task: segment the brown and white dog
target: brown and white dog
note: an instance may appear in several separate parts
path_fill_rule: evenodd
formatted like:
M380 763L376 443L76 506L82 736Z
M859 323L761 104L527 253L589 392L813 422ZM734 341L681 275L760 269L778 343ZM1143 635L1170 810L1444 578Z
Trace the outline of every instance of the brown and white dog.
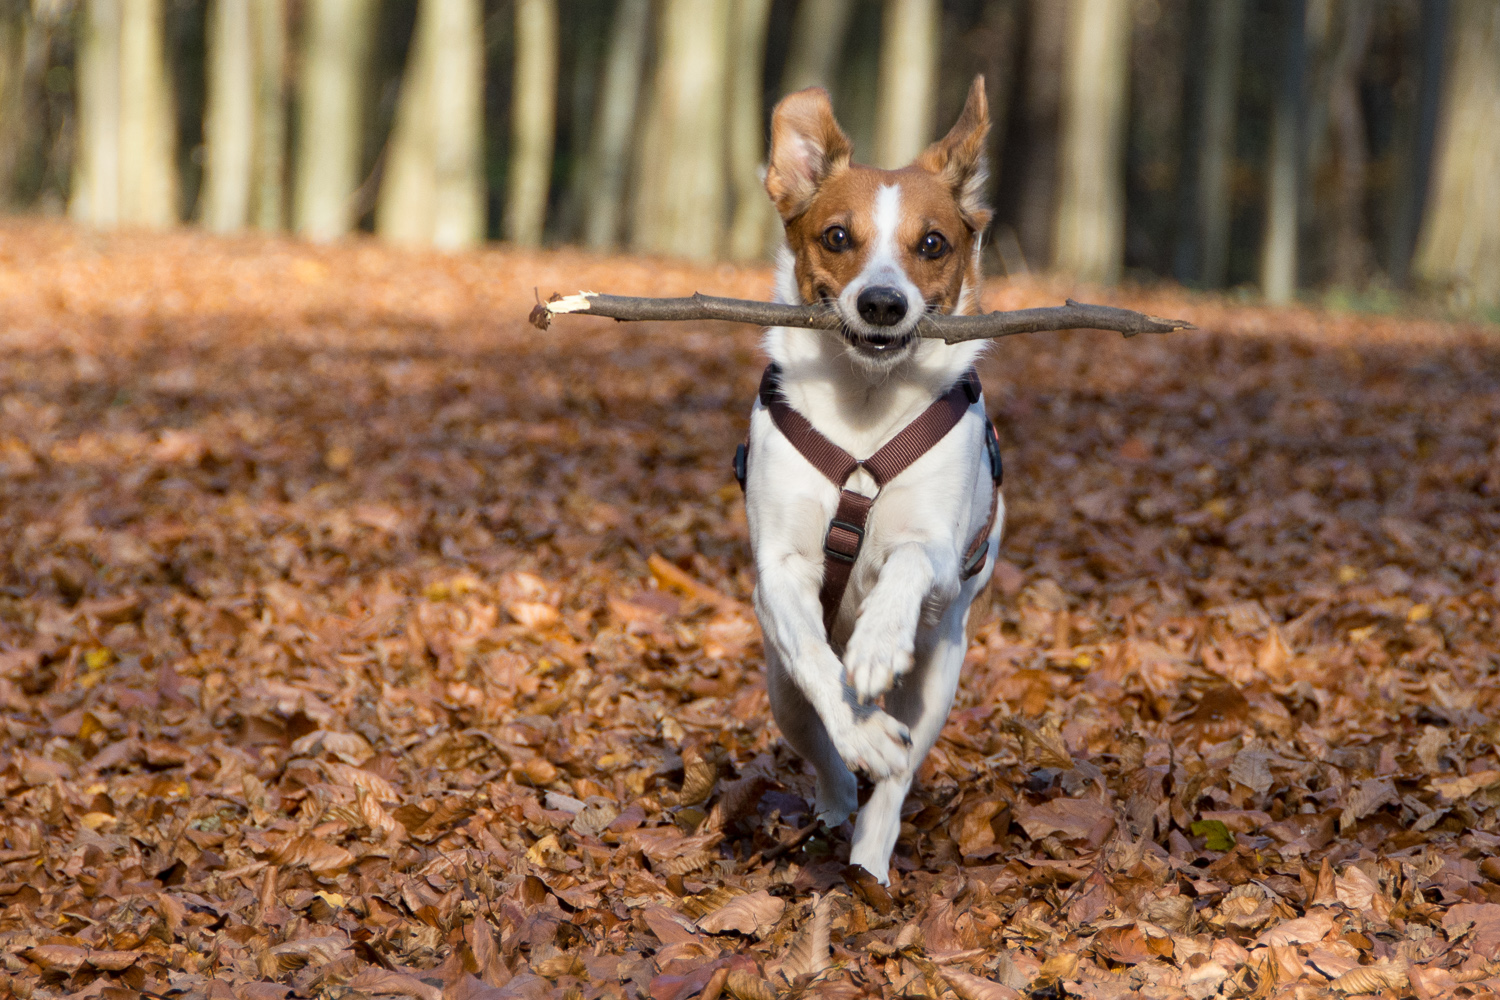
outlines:
M858 815L850 858L885 883L911 779L945 724L958 683L970 604L988 583L998 550L1003 510L986 456L990 426L975 383L971 398L958 404L951 429L878 490L844 591L827 628L819 597L825 574L825 546L841 491L785 433L763 398L752 411L745 490L750 533L758 574L754 605L764 633L772 711L786 739L817 770L817 816L838 827L857 808L857 772L870 777L875 788ZM887 171L850 163L851 145L835 120L827 93L817 87L786 96L774 110L766 187L784 222L787 244L779 263L777 297L789 303L830 302L843 322L839 331L772 328L763 345L779 372L779 398L828 440L855 458L868 458L967 377L984 345L920 338L915 328L925 312L967 313L979 304L980 240L991 214L982 201L988 114L982 79L976 79L954 128L904 169ZM861 464L844 486L875 497L877 481ZM972 542L984 568L965 577L965 555Z

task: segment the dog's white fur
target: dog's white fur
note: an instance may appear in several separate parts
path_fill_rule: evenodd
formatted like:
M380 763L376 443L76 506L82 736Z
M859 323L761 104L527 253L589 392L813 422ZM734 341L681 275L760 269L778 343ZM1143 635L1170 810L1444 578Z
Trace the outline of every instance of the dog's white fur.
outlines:
M858 816L849 860L887 882L903 804L916 770L938 738L953 702L967 645L966 626L970 605L988 583L1000 542L1003 504L996 516L984 570L965 581L959 576L963 555L989 515L993 486L984 443L987 417L981 399L942 440L880 491L831 636L825 633L820 598L825 535L840 492L786 440L758 400L752 412L746 504L758 579L754 602L764 635L771 709L786 739L817 771L816 814L828 826L839 826L857 808L855 771L867 774L876 785ZM859 459L869 457L961 378L984 348L923 338L894 365L874 363L836 332L775 327L765 336L764 349L781 370L781 388L788 403L829 439ZM911 304L906 322L879 332L897 337L913 329L927 305L890 247L901 208L898 182L879 190L874 213L879 240L859 276L841 291L835 304L849 329L867 331L854 306L860 290L870 284L895 285ZM782 302L801 303L790 252L783 247L778 266L777 297ZM872 496L876 483L860 468L847 487ZM965 287L958 312L968 312L976 291ZM884 695L884 709L871 703Z

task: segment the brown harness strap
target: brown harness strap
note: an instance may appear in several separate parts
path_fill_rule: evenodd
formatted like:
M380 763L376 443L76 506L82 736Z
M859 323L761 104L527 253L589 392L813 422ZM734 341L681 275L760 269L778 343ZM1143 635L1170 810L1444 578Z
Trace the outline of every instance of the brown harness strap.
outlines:
M825 538L825 564L820 596L826 632L830 632L863 542L867 520L875 499L843 487L855 470L864 467L880 489L941 441L980 397L981 387L976 373L971 371L868 459L860 461L826 437L786 402L780 391L778 366L772 364L764 371L759 396L781 433L814 467L840 489L840 499ZM1001 473L998 440L992 423L986 443L995 487L986 526L966 550L962 572L964 580L980 571L986 562L988 539L997 513ZM748 456L744 445L736 457L736 473L743 487Z

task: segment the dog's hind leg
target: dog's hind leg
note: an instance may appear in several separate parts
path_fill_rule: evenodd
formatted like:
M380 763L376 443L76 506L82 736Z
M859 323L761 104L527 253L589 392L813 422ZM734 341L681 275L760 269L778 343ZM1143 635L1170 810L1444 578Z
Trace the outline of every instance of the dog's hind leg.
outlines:
M885 696L885 710L910 728L912 743L910 768L877 782L868 800L859 812L850 857L851 864L858 864L873 874L883 884L888 884L890 859L900 832L901 810L915 774L942 731L952 705L967 647L965 624L968 601L958 601L951 605L938 627L925 635L919 634L914 666Z
M815 807L818 819L829 827L838 827L852 814L857 804L857 780L841 758L816 711L786 671L773 647L767 643L766 652L768 695L774 717L788 742L798 754L813 765L817 773L816 800Z

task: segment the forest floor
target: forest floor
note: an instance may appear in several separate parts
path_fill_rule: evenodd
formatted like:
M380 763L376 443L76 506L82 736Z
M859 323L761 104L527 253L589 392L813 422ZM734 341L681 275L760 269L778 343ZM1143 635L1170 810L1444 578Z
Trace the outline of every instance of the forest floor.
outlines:
M546 335L525 325L534 290L766 295L766 270L495 250L457 256L190 234L97 236L55 224L7 222L0 232L0 983L16 996L242 1000L389 995L435 1000L841 996L1067 997L1488 996L1500 989L1500 604L1500 334L1497 329L1240 305L1172 292L994 283L989 305L1055 304L1067 293L1194 320L1202 330L1152 338L1081 332L1000 341L981 370L1006 457L1007 537L952 718L909 800L889 891L845 865L848 831L809 831L810 780L767 713L742 499L728 469L762 368L755 330L559 320Z

